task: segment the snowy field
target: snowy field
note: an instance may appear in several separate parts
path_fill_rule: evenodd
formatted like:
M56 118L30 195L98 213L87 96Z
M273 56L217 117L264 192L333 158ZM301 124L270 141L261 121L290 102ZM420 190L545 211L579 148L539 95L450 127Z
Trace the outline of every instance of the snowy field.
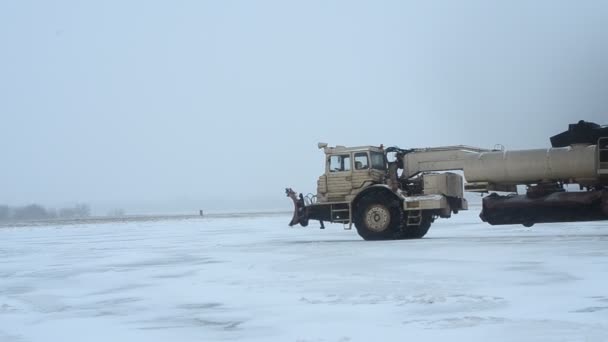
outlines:
M447 220L438 220L424 240L365 242L353 231L344 231L339 224L320 231L315 221L307 228L288 228L286 215L77 224L73 225L0 228L0 342L43 341L254 341L608 341L608 223L546 224L527 229L521 226L492 227L480 222L474 209Z

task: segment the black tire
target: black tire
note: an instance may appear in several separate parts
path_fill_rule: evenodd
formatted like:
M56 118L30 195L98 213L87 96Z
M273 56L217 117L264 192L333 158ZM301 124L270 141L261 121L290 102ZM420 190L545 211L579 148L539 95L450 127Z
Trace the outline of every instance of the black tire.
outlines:
M427 214L423 214L421 223L417 226L409 226L405 225L402 234L402 239L418 239L424 237L427 233L430 228L433 221L433 217Z
M401 212L400 201L389 196L390 195L379 193L372 193L365 196L357 202L354 212L354 221L358 234L365 240L385 240L398 239L400 234L401 226Z

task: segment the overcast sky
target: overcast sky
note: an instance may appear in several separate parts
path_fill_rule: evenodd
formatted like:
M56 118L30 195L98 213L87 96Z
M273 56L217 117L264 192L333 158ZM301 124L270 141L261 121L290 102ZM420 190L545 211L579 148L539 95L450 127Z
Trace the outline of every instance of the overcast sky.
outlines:
M0 170L0 203L15 205L37 202L52 207L87 201L97 213L119 206L130 212L174 212L198 209L290 209L282 189L289 185L302 192L314 192L323 166L322 152L316 149L317 141L346 145L398 145L402 148L462 144L492 147L498 142L511 149L549 146L549 137L566 129L568 124L583 119L608 124L608 1L224 1L19 1L0 2L0 99L2 162Z

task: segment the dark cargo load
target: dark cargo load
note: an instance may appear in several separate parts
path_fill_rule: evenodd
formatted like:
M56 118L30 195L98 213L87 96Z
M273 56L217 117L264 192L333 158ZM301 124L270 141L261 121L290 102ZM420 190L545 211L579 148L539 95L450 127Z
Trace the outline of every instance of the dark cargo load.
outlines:
M575 144L596 144L601 137L608 137L608 126L601 126L595 123L582 120L575 124L570 124L568 130L550 138L552 147L566 147Z

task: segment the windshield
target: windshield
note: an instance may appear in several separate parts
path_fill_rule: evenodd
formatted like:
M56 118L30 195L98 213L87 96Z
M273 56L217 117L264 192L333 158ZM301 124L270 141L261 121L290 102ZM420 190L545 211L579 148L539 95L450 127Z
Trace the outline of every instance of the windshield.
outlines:
M329 161L329 171L332 172L350 171L350 165L351 167L350 159L350 155L346 154L348 155L334 155L330 156Z
M386 169L385 165L385 161L384 154L382 153L376 152L372 152L370 153L371 157L371 162L373 170L374 169L380 170L384 170Z

